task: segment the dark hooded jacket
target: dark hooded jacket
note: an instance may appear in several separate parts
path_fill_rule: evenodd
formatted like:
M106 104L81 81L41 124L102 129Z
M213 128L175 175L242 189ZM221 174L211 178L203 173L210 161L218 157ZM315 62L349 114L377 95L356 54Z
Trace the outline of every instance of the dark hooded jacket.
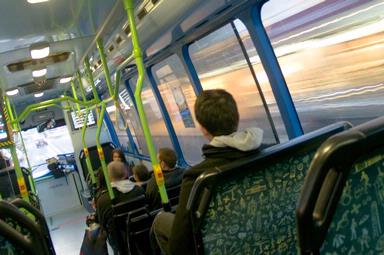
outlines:
M156 209L161 207L161 199L156 182L155 177L153 174L151 178L148 182L146 189L146 194L148 201L149 207L152 211L152 209ZM180 168L176 168L172 170L163 171L165 182L165 186L167 189L173 187L180 185L182 181L183 175L185 171L184 169Z
M214 167L219 167L244 157L257 153L262 141L263 130L256 128L252 128L242 132L237 132L229 136L214 137L214 138L209 145L204 145L202 149L203 155L205 159L199 164L185 171L183 178L179 199L179 202L172 227L171 235L169 238L167 254L171 254L175 255L182 254L194 254L194 248L192 230L189 212L186 208L187 202L193 185L198 176L204 172Z

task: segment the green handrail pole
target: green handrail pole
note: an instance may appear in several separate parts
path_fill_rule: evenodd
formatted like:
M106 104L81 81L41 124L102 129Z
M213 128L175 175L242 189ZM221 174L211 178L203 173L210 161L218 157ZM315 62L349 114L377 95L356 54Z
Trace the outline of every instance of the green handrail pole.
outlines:
M85 137L87 126L88 118L90 110L89 108L86 108L86 112L84 118L84 122L82 129L82 138L83 150L86 157L86 165L89 173L90 173L92 184L96 184L96 180L91 162L87 145L85 141Z
M92 100L85 102L77 100L71 97L65 96L62 97L48 100L37 104L33 104L26 107L22 113L18 116L18 118L11 122L13 123L17 121L19 121L24 120L29 113L33 110L37 108L41 108L49 106L52 106L57 103L62 103L60 102L66 101L74 103L77 103L85 107L89 107L99 102L96 100Z
M112 201L115 197L111 185L108 172L103 149L100 143L100 137L103 120L106 109L106 104L103 102L101 102L101 110L100 115L97 121L97 122L96 143L99 157L107 186L108 192L111 199Z
M124 7L127 12L128 19L131 31L131 35L133 48L133 53L135 57L138 73L138 78L135 92L134 96L137 104L137 108L139 115L144 134L148 148L156 180L163 205L164 209L168 209L169 203L164 182L164 177L157 159L154 145L147 121L141 98L141 95L145 71L144 66L142 54L139 43L135 21L134 9L134 5L133 0L123 0Z
M78 98L76 89L74 81L71 81L72 92L73 94L74 99L78 101ZM79 114L80 112L80 105L76 103L76 107L77 107Z
M16 147L13 141L12 143L9 147L11 152L13 162L16 175L19 189L22 197L25 201L30 202L29 200L29 196L27 188L22 171L20 167L19 161L17 156ZM11 126L11 124L14 119L11 106L8 98L5 95L4 100L6 104L5 118L7 125ZM11 129L9 134L13 135Z
M82 96L83 101L85 102L87 101L86 97L86 93L84 88L83 85L83 84L80 73L81 72L77 71L76 75L79 85Z
M22 199L28 202L30 202L29 200L28 191L26 187L24 177L22 171L20 167L19 161L17 155L16 148L15 144L14 144L10 146L10 149L14 166L16 174L18 184L21 196L22 196Z
M18 130L17 129L17 124L13 122L15 118L13 114L13 113L9 98L6 96L4 96L4 99L6 107L8 111L9 119L10 117L11 125L12 129Z
M19 122L17 122L17 130L20 136L21 144L26 157L27 162L28 166L29 174L28 178L33 194L37 195L36 190L36 188L32 173L32 168L29 159L27 151L25 145L23 137L21 130L21 127ZM17 119L17 113L15 108L13 104L12 103L12 108L14 111L14 115Z
M89 60L87 56L84 60L84 65L86 74L88 78L88 82L89 82L92 88L93 96L94 94L94 98L97 102L101 102L100 101L93 79L93 75L90 69Z
M96 45L98 49L100 57L102 64L103 69L106 81L106 82L110 96L114 96L113 92L112 83L110 77L110 75L108 65L105 54L104 49L103 43L101 39L99 37L96 41Z

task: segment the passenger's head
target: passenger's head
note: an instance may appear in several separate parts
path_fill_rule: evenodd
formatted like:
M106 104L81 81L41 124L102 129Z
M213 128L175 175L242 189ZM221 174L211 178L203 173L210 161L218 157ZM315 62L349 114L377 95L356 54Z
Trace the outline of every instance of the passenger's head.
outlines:
M97 170L98 186L99 187L97 188L102 189L106 188L106 183L105 179L104 174L101 167Z
M148 169L145 165L141 164L139 164L134 166L132 172L133 170L133 175L136 182L143 182L147 181L150 177L150 174Z
M121 149L114 149L112 152L112 159L113 161L117 161L126 162L124 155Z
M160 163L160 166L162 170L170 170L174 168L176 166L177 158L175 151L169 148L160 148L158 152L158 159Z
M197 98L195 104L195 115L197 120L201 126L201 129L205 137L206 137L210 140L215 136L229 135L237 130L239 122L239 114L236 102L230 93L222 89L215 89L211 90L206 90L201 93Z
M113 161L108 164L108 172L110 179L111 182L119 181L125 179L127 176L127 166L123 162L117 161Z

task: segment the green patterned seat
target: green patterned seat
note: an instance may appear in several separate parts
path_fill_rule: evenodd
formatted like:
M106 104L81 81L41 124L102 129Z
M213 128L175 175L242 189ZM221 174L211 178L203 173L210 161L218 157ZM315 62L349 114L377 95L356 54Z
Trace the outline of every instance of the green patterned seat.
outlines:
M196 243L200 254L297 254L296 241L295 216L296 203L308 168L315 152L322 142L332 135L350 127L345 123L333 125L282 144L267 148L258 154L227 165L219 169L209 169L196 180L189 199L188 206L191 211Z
M344 189L337 209L329 230L321 254L384 254L384 149L381 149L357 161L352 168Z
M347 255L358 254L384 254L384 118L379 118L344 132L331 138L318 150L309 170L297 210L299 237L302 254L318 253L329 255L343 254Z

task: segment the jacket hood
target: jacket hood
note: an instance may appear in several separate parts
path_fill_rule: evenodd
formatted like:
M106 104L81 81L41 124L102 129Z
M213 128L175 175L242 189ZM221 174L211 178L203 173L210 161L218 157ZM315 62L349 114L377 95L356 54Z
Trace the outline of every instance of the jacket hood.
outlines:
M250 151L259 148L262 142L263 138L263 130L255 127L256 128L248 128L243 131L239 131L235 132L230 135L226 136L218 136L214 137L210 143L211 146L218 147L229 147L234 148L241 151Z
M134 183L127 179L125 180L123 180L115 182L111 182L111 186L119 191L123 193L127 193L132 190L134 189L135 185Z

